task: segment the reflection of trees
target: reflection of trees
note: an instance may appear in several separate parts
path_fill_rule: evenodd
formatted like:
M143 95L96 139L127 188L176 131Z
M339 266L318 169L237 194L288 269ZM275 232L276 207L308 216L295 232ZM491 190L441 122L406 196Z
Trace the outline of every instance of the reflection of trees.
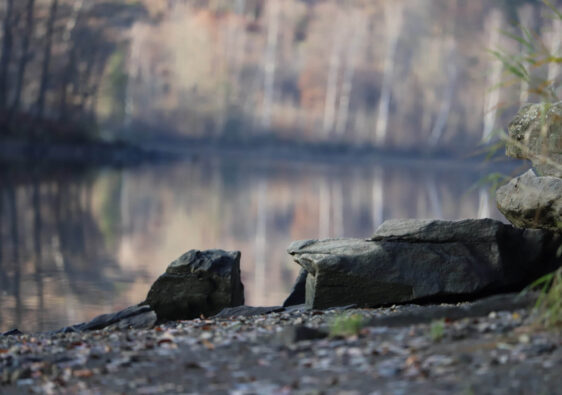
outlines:
M0 322L3 328L8 325L22 327L34 325L37 330L64 324L83 315L79 309L82 305L101 303L114 297L116 293L114 279L124 275L106 246L105 241L91 210L92 178L61 173L53 176L12 174L2 174L2 198L0 202L0 284L6 293L0 294L0 301L4 313Z
M0 206L0 285L9 295L0 294L1 326L34 321L39 326L54 326L53 322L79 321L81 307L98 304L97 313L106 312L112 307L103 305L118 297L117 305L136 303L144 298L152 281L165 270L168 263L187 250L214 248L242 250L242 266L248 304L278 304L284 299L298 270L286 253L286 246L293 240L321 237L368 237L385 218L437 218L451 219L491 215L486 191L465 192L481 175L462 167L438 166L431 168L417 164L394 163L376 166L287 164L227 159L213 159L196 162L154 166L128 170L103 172L95 177L88 173L21 176L2 177ZM125 275L128 283L125 293L116 288Z

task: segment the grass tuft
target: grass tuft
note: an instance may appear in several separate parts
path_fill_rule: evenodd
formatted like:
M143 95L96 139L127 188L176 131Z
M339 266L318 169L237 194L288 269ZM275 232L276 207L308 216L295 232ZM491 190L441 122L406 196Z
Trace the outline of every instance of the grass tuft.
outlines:
M562 326L562 268L559 268L558 270L542 277L535 281L530 287L532 289L540 289L540 294L535 306L535 310L538 314L540 323L549 328L553 328Z
M364 317L358 314L343 314L336 317L333 321L330 327L330 337L336 337L340 336L342 337L353 336L358 335L365 325L366 323Z
M432 321L430 328L430 335L431 339L435 342L441 341L444 336L445 330L445 319L440 319L442 320L438 320Z

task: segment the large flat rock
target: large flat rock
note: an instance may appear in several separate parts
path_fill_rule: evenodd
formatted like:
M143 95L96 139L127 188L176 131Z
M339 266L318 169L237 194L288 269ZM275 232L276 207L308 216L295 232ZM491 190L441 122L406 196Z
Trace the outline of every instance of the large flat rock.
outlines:
M520 289L541 275L553 270L561 264L561 259L555 255L561 241L559 235L543 230L524 230L489 219L477 220L448 221L430 220L395 220L385 222L370 240L351 239L306 240L292 243L287 250L298 264L308 272L306 283L306 303L309 307L321 309L352 304L360 306L376 306L422 300L443 301L473 299L483 295Z

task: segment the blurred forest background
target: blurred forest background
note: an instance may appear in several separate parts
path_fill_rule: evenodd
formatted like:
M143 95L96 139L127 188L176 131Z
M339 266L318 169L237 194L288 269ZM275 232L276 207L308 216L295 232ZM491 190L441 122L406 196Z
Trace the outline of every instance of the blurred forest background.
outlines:
M508 35L532 31L542 53L561 53L562 25L539 0L0 0L0 332L16 327L26 330L53 329L138 303L167 264L189 249L220 248L242 250L242 274L249 305L277 305L286 297L299 270L284 250L292 240L334 237L367 237L387 218L502 218L486 186L471 187L492 170L478 161L428 160L429 155L416 159L414 154L438 153L465 158L476 150L479 143L507 123L521 103L540 99L545 81L561 81L560 64L553 62L538 63L528 70L530 80L510 79L509 70L489 49L524 55L531 49ZM144 162L139 166L103 168L79 154L51 162L64 145L93 147L99 142L124 142L169 150L194 146L182 162ZM291 159L271 154L273 149L298 146L324 153L352 148L365 150L370 155ZM376 158L371 151L401 151L401 155ZM33 155L50 146L54 155ZM227 153L212 147L240 147ZM562 10L562 0L552 1Z
M527 83L519 81L498 86L506 80L502 64L487 52L487 48L522 53L527 48L501 32L519 34L521 28L534 32L549 52L560 52L562 24L550 17L539 0L231 0L4 0L1 11L0 104L3 135L70 139L86 137L139 142L199 139L230 143L287 141L308 144L326 143L406 150L466 151L491 134L497 125L504 125L520 103L532 100L535 93ZM539 79L560 79L559 64L549 63L530 71Z

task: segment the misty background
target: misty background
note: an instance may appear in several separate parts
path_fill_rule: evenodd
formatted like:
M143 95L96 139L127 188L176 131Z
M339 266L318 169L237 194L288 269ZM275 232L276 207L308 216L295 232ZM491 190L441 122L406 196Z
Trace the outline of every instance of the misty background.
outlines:
M552 62L530 68L531 83L514 79L490 50L526 55L527 47L508 36L531 32L547 53L561 52L562 25L540 1L506 0L266 0L2 0L0 12L0 332L16 327L26 331L55 329L138 303L170 262L189 249L220 248L242 250L242 272L248 305L280 305L299 270L284 250L292 240L333 237L369 237L386 218L502 218L488 187L479 181L493 172L521 173L525 163L491 164L470 157L483 150L481 143L507 124L521 103L537 100L542 94L540 80L561 81L560 64ZM123 162L92 163L80 154L103 141L103 151L131 145L182 155L181 160L137 161L134 166L123 166ZM83 150L68 160L69 143Z

